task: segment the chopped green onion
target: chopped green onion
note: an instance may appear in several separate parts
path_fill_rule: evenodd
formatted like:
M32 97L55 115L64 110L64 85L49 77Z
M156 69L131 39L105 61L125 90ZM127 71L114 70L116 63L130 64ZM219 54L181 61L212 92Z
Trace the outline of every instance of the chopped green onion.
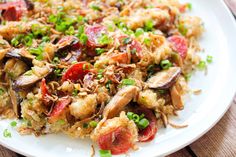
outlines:
M192 10L192 4L191 3L187 3L186 6L189 10Z
M186 36L186 35L188 31L188 30L184 24L179 24L178 27L179 32L184 36Z
M105 85L105 86L109 91L110 89L110 85L112 82L110 79Z
M16 37L11 40L11 44L15 47L19 45L21 43L19 41Z
M39 60L43 60L43 50L42 46L37 47L39 48L30 48L29 51L32 55L36 55L36 59Z
M141 114L140 117L140 119L143 119L145 115L143 114Z
M84 32L84 26L82 25L78 27L78 34L76 35L79 39L80 37Z
M185 74L184 77L186 81L189 81L190 80L192 75L190 74L192 73L187 73L189 74Z
M66 30L67 30L68 27L66 22L62 22L55 25L57 26L55 27L57 31L64 32Z
M75 32L75 30L73 26L70 26L68 30L65 31L65 34L69 35L73 35Z
M96 48L95 51L97 55L100 55L105 52L105 49L101 48Z
M172 63L168 60L162 60L160 64L161 68L165 70L169 69L172 65Z
M103 71L105 70L101 69L98 71L97 79L98 77L99 81L102 77L103 79Z
M57 57L54 57L52 62L53 64L57 64L61 62L60 61L59 57L55 56Z
M48 19L49 22L52 23L56 23L58 19L58 17L54 15L50 15Z
M144 40L144 44L146 44L148 46L152 45L151 44L151 40L149 38L145 38Z
M54 73L57 77L61 77L62 75L63 69L56 68L54 71Z
M49 27L47 26L37 24L33 24L31 27L32 32L35 37L46 35L49 30Z
M134 119L133 118L134 113L132 112L127 112L127 116L129 119L130 120Z
M198 65L197 66L199 70L205 70L207 65L206 66L206 62L204 61L200 61Z
M64 125L65 124L65 120L61 119L59 120L57 120L56 123L60 125Z
M77 18L77 20L80 24L81 23L85 22L85 18L83 16L79 15Z
M165 94L167 91L163 89L159 89L158 92L161 94Z
M9 124L13 127L15 127L17 124L17 122L15 121L13 121Z
M111 43L111 38L110 38L105 34L103 34L98 40L99 43L103 45L107 45L107 44Z
M129 79L123 79L121 83L123 85L134 85L135 84L135 80Z
M43 51L41 47L37 47L39 48L30 48L29 51L32 55L40 55Z
M149 20L145 22L145 25L144 30L147 31L152 31L152 30L154 26L154 22L151 20Z
M129 37L123 39L123 44L128 44L132 42L132 39Z
M90 8L96 11L102 11L102 10L99 6L95 5L91 5Z
M88 123L84 123L83 126L83 128L88 128L89 124L88 126Z
M213 57L209 55L208 55L206 60L208 63L212 63L213 61Z
M0 95L3 95L5 92L6 91L2 88L0 88Z
M90 126L95 128L97 126L98 122L96 121L90 121L89 124Z
M141 120L140 119L139 115L135 114L133 114L132 119L135 123L137 123Z
M110 150L99 150L100 157L112 157L111 152Z
M42 38L42 42L49 42L50 40L51 39L47 36L45 36Z
M141 129L145 129L149 124L149 121L145 118L141 119L138 123L138 127Z
M6 128L3 132L3 136L6 138L11 138L12 136L11 137L11 132L7 129Z
M81 34L81 36L79 38L82 43L82 44L86 44L88 39L87 35L85 33Z
M22 39L22 43L27 46L31 46L33 42L33 36L34 35L30 34L26 36Z
M144 34L144 30L141 28L137 28L135 32L135 36L137 37L143 34Z
M73 96L77 96L78 94L78 90L76 88L72 93Z

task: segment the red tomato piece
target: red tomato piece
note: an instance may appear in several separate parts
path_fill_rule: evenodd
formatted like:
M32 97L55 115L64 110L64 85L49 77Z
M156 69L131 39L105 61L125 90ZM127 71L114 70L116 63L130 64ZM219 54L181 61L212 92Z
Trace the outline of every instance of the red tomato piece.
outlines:
M178 53L179 53L179 54L183 60L184 59L185 59L187 55L188 47L187 41L184 37L177 35L175 35L170 37L169 36L168 40L170 43L172 47L172 49Z
M143 114L145 115L145 119L146 117L149 121L149 125L144 129L142 130L139 130L139 135L138 140L141 142L146 142L150 141L154 139L157 132L157 120L154 114L151 110L144 108L137 108L135 112L140 115Z
M58 117L62 114L64 113L65 109L71 102L71 98L67 96L65 97L60 98L56 104L55 105L52 111L49 116L51 120L52 119L57 119L57 117Z
M63 82L67 80L71 80L73 82L77 82L79 80L83 80L84 76L88 73L92 71L91 69L94 67L89 63L84 61L82 62L78 62L78 63L71 66L65 73L62 78L62 80Z
M24 0L17 0L19 1L11 2L1 3L0 6L0 10L3 10L4 11L2 15L3 18L8 21L15 21L20 20L21 17L26 10L27 12L26 4Z
M98 138L98 143L99 147L103 150L110 150L113 155L116 155L125 153L131 148L132 144L131 138L132 136L130 132L126 129L122 127L119 127L114 130L113 130L106 134L102 135Z
M103 35L101 34L106 34L107 32L106 27L105 27L101 25L95 25L93 26L88 26L85 30L85 32L88 38L87 45L87 46L94 47L100 47L105 46L99 43L99 38Z
M130 59L129 58L128 53L118 53L120 54L116 54L112 56L111 55L111 60L114 60L112 61L117 62L121 64L129 64L130 63Z
M43 102L45 105L49 105L51 101L49 98L50 94L51 95L48 90L46 83L46 81L43 77L40 88L41 90L42 98Z

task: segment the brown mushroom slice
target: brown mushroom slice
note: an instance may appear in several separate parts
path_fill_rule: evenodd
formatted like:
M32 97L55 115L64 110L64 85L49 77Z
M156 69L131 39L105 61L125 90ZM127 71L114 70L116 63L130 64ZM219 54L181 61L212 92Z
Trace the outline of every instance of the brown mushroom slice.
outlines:
M65 37L64 37L58 41L57 45L56 43L57 51L58 52L60 52L70 48L77 43L78 43L78 39L72 36L67 36Z
M118 92L110 101L106 106L103 112L103 117L106 118L112 118L119 114L122 109L136 96L138 92L138 88L134 86L128 86L124 87L119 91Z
M177 67L172 67L167 70L164 70L155 74L155 75L148 79L147 82L148 87L154 89L167 89L171 87L176 81L178 77L181 73L181 68Z
M179 92L178 89L177 85L175 85L171 87L170 92L172 103L175 108L175 109L180 110L182 110L184 107L184 105L181 93L180 94L180 90Z
M43 75L39 76L35 74L34 74L32 70L28 71L16 79L16 80L13 85L13 89L18 90L25 89L32 86L33 85L39 81L43 78L49 75L52 71L51 67L50 69L48 69L46 73ZM45 68L47 68L46 66Z
M6 55L6 57L19 59L20 60L22 61L30 67L32 66L32 61L34 58L34 56L32 55L27 51L23 49L12 49L14 50L10 50Z
M27 10L30 11L34 10L34 3L29 0L24 0L26 5Z
M13 91L12 85L12 81L10 84L9 93L11 100L11 102L13 109L14 112L18 119L19 117L20 119L21 110L20 103L21 103L23 99L20 97L19 93L14 90Z

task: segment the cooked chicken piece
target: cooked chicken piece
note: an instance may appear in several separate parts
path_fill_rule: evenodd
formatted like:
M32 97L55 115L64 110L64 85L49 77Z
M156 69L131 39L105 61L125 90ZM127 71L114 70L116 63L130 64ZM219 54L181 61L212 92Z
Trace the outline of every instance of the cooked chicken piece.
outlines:
M138 28L143 28L148 21L153 21L154 26L158 26L165 23L165 22L170 20L170 16L167 10L162 10L157 8L154 8L150 9L139 9L136 11L135 12L131 12L130 16L125 18L125 22L130 29L134 30Z
M132 99L136 97L138 92L138 88L135 86L127 86L125 87L124 87L119 91L118 92L110 101L106 106L103 112L103 117L108 118L112 118L116 116L116 115L120 113L120 112Z
M97 95L95 94L89 94L91 95L86 95L88 96L82 98L78 98L74 99L72 103L69 107L71 115L73 115L75 118L80 119L84 119L90 117L94 112L95 114L95 110L97 105L97 101L96 99Z
M6 25L1 25L0 28L0 36L1 36L6 39L10 40L16 36L16 35L21 34L28 32L31 28L32 25L36 23L38 24L40 22L34 21L30 21L32 22L7 22Z
M4 69L4 70L8 75L10 77L13 79L17 78L19 76L24 73L27 69L27 67L25 63L19 60L15 59L9 59L6 63Z
M120 115L120 117L116 117L111 119L105 120L105 119L99 122L97 126L91 135L91 137L95 142L101 136L108 133L113 130L119 127L125 128L130 131L131 135L132 135L132 139L133 143L137 141L138 134L138 130L134 121L128 119L126 115L125 116L125 112L121 112Z
M158 105L157 92L156 94L153 90L147 89L148 90L141 91L139 94L137 102L138 104L146 108L152 109L157 107Z
M179 20L179 24L181 27L185 27L183 29L187 30L186 31L186 35L185 36L189 38L193 37L197 38L201 36L204 30L203 24L202 20L198 17L192 16L182 16Z

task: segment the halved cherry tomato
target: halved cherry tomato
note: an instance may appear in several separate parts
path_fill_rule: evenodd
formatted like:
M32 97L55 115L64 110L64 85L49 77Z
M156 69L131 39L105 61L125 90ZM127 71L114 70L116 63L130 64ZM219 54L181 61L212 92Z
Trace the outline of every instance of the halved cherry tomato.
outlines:
M170 43L172 47L172 49L178 53L179 53L179 54L183 60L184 59L185 59L187 55L188 48L187 41L183 36L175 35L170 37L169 36L168 40Z
M51 101L49 98L50 94L51 95L48 90L46 83L46 81L43 77L40 88L41 89L42 99L42 100L45 105L49 105Z
M124 52L124 53L115 54L110 57L112 61L117 62L121 64L129 64L130 63L130 59L129 58L128 53Z
M67 96L65 97L60 98L56 104L55 105L52 111L49 116L49 121L52 123L56 121L60 118L64 116L63 114L65 113L66 109L66 108L71 102L71 98Z
M71 66L65 73L62 78L62 80L63 82L67 80L71 80L73 82L77 82L79 80L83 80L84 76L88 73L92 71L93 66L90 63L83 61L82 62L78 62L78 63Z
M100 47L105 46L99 43L99 39L103 34L107 32L106 27L105 27L101 25L95 25L93 26L88 26L85 30L85 32L88 38L87 45L87 46L94 47Z
M98 139L98 143L99 147L103 150L110 150L113 155L116 155L125 153L131 148L132 144L131 138L132 136L128 129L121 127L119 127L115 129L104 135L101 135Z
M20 20L20 19L23 14L23 12L27 11L26 4L24 0L17 0L19 1L11 2L1 3L0 6L0 10L3 10L2 16L5 20L10 21L15 21Z
M139 134L138 139L140 142L147 142L153 140L156 134L157 130L157 120L154 114L151 110L144 108L139 108L135 110L136 113L142 115L140 114L144 114L147 119L149 120L149 124L145 129L141 130L139 130Z

